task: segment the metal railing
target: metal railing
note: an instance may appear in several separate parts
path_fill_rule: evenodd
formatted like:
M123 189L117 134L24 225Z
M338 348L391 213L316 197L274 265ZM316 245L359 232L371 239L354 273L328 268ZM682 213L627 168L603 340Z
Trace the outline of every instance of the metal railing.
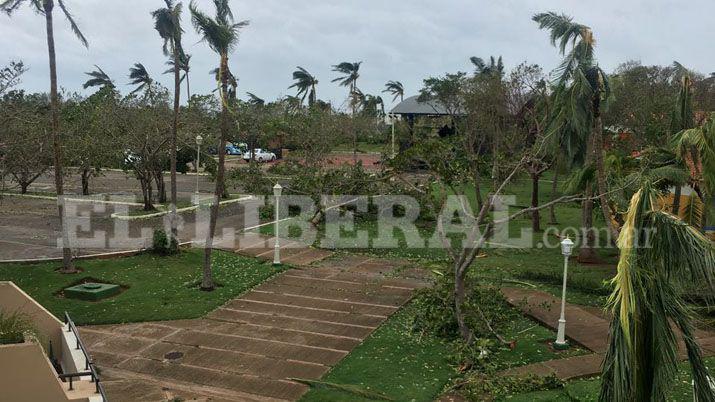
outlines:
M67 332L71 332L74 334L76 341L76 350L81 350L85 359L85 371L74 373L64 373L57 376L62 380L69 379L69 390L73 390L73 378L80 378L84 376L91 376L91 382L95 383L96 393L100 394L104 402L108 401L102 385L99 376L87 350L81 340L79 333L74 323L67 312L64 313L65 323L68 327Z

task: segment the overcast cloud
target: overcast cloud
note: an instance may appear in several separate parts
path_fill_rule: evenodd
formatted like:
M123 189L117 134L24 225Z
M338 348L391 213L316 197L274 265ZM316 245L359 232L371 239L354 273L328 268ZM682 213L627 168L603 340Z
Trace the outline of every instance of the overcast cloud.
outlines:
M669 64L676 60L705 74L715 71L715 55L713 51L715 2L711 0L682 1L656 0L601 0L595 9L594 2L555 0L540 1L512 0L477 1L459 0L356 0L350 1L230 0L236 19L250 19L250 26L244 29L239 46L230 57L231 68L238 75L241 98L248 90L268 100L290 93L291 73L299 64L319 78L318 97L342 105L346 97L346 90L329 81L335 77L330 66L342 61L363 61L358 86L366 93L379 93L387 80L400 80L405 86L407 95L417 93L424 77L458 71L471 71L469 56L502 55L508 68L525 61L540 64L547 72L558 64L559 56L548 40L547 33L539 30L530 18L534 13L551 10L572 15L576 21L593 27L597 40L597 56L602 67L611 72L621 62L633 59L646 64ZM160 39L153 26L149 12L164 5L162 0L65 0L91 44L87 50L72 35L65 20L56 11L55 30L60 84L65 90L83 92L84 73L97 64L111 76L125 94L131 89L126 85L128 69L134 62L142 62L153 76L167 86L171 83L170 76L159 76L165 69ZM31 91L47 91L49 86L44 21L26 6L10 18L0 13L0 66L21 58L31 69L23 77L22 88ZM217 65L218 59L198 37L189 22L188 1L184 1L185 49L192 55L191 78L192 93L209 93L215 85L208 72ZM213 15L211 0L197 0L199 7Z

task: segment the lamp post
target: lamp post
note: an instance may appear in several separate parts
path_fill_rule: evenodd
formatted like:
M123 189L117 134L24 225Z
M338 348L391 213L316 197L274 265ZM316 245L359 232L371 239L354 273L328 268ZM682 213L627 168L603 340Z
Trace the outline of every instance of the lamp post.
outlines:
M203 141L203 137L200 134L195 137L195 139L197 147L196 170L196 186L195 193L198 194L199 192L199 179L200 157L200 148Z
M274 248L274 256L273 265L281 265L280 258L279 230L279 218L280 202L280 198L282 191L282 186L278 183L276 183L273 188L273 192L275 197L275 203L274 216L275 220L274 225L275 243Z
M564 257L564 267L562 291L561 312L558 324L557 338L554 344L554 348L558 350L563 350L568 348L569 346L565 339L565 328L566 324L565 315L566 293L568 266L568 259L572 252L574 244L570 238L567 237L561 241L561 250Z

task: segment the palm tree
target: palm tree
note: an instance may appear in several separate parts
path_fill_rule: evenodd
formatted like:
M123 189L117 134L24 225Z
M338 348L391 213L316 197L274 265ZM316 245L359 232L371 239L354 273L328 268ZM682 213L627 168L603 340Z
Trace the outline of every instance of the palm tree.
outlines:
M113 81L101 68L95 65L96 70L89 72L84 73L90 77L83 85L84 89L97 86L104 87L115 88Z
M699 127L685 129L677 133L674 139L675 152L679 159L686 164L690 175L690 184L697 194L701 202L705 204L715 192L715 112L710 115ZM697 211L700 222L705 218L704 211ZM691 214L696 211L690 211Z
M362 62L358 61L359 62L342 62L336 65L333 65L333 71L342 74L342 76L335 78L330 82L339 82L339 86L349 87L349 95L353 118L356 113L359 102L358 95L358 89L356 85L357 80L359 77L359 69ZM357 133L354 127L352 128L353 138L353 163L357 165Z
M613 223L610 203L607 197L605 174L603 166L603 128L601 114L602 103L609 97L610 89L607 75L596 63L594 57L595 39L590 28L572 21L571 17L549 12L535 15L532 19L538 23L540 28L549 30L552 44L557 47L564 58L556 70L555 97L555 123L568 126L567 132L576 133L580 140L586 143L585 165L595 164L597 185L602 212L609 231L615 239L619 234ZM585 261L597 259L593 247L594 238L592 217L593 203L590 199L590 185L586 194L588 198L583 204L582 227L589 233L580 249L579 259ZM567 52L570 43L571 49Z
M301 102L305 101L306 95L308 98L308 105L311 106L315 103L316 97L316 85L318 84L318 80L305 69L303 67L297 66L297 70L293 72L293 79L295 83L288 87L289 89L294 87L298 89L297 97L301 97Z
M162 49L165 56L171 56L174 64L174 84L173 115L170 144L170 180L171 194L170 217L170 228L172 239L178 244L178 235L176 210L177 198L177 142L180 101L180 90L181 86L180 71L182 63L185 59L181 43L181 39L183 31L181 27L181 19L182 3L174 4L174 0L165 0L166 7L157 9L151 13L155 23L155 27L163 41Z
M229 80L228 59L229 53L238 45L240 29L248 25L248 21L234 22L234 18L227 0L214 0L216 12L215 18L210 17L197 9L193 0L189 6L192 18L192 22L197 32L213 51L220 55L219 68L217 72L222 108L220 130L220 140L217 149L224 151L229 129L229 97L228 90ZM211 255L220 199L224 193L225 157L225 152L218 152L218 167L216 177L216 186L213 204L211 210L209 226L205 248L203 274L201 289L209 291L215 288L211 268Z
M392 102L395 102L398 97L399 97L402 103L404 95L404 88L402 83L398 81L388 81L385 85L385 89L381 92L385 93L389 93L394 96Z
M647 182L632 198L618 242L621 251L617 274L613 281L615 288L609 300L609 307L613 315L610 331L609 344L603 367L600 401L665 401L678 371L678 339L673 327L677 326L682 336L693 376L696 401L715 401L715 394L710 388L707 369L704 364L700 348L695 339L692 314L680 292L684 286L700 285L704 294L715 294L715 251L711 242L695 229L672 215L661 210L657 191Z
M133 67L130 67L130 72L129 77L131 81L128 85L138 85L130 94L136 93L144 89L149 93L151 92L151 88L153 84L153 80L148 73L143 64L139 63L135 63Z
M478 75L495 75L501 77L504 73L504 66L502 56L500 56L496 60L494 56L490 56L490 61L487 65L484 60L480 57L472 56L469 61L475 66L475 73Z
M26 3L38 13L45 17L46 35L48 50L50 78L51 135L53 140L54 158L54 170L55 188L58 198L63 198L63 156L59 122L59 99L57 87L57 68L53 24L53 12L55 4L55 0L6 0L0 3L0 10L11 16L22 4ZM58 211L62 232L63 264L62 273L72 273L76 272L72 259L72 254L67 225L65 225L64 206L63 202L58 202ZM58 5L69 23L71 29L83 45L87 47L88 43L66 6L63 0L57 0Z
M250 92L245 93L247 94L249 98L248 103L254 106L262 106L265 104L265 100Z
M190 86L189 77L190 67L190 63L191 55L181 52L179 59L179 70L183 72L183 74L180 79L180 82L186 81L187 101L191 99ZM174 74L174 59L169 59L165 64L171 67L162 73L164 74Z

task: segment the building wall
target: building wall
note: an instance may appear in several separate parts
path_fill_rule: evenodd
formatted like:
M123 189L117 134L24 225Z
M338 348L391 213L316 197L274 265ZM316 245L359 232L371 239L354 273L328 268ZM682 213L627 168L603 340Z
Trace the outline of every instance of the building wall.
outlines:
M17 312L26 316L31 322L40 335L42 346L49 352L49 342L52 341L54 357L61 361L62 357L62 336L61 332L64 324L12 282L0 282L0 310L9 313L13 313Z

